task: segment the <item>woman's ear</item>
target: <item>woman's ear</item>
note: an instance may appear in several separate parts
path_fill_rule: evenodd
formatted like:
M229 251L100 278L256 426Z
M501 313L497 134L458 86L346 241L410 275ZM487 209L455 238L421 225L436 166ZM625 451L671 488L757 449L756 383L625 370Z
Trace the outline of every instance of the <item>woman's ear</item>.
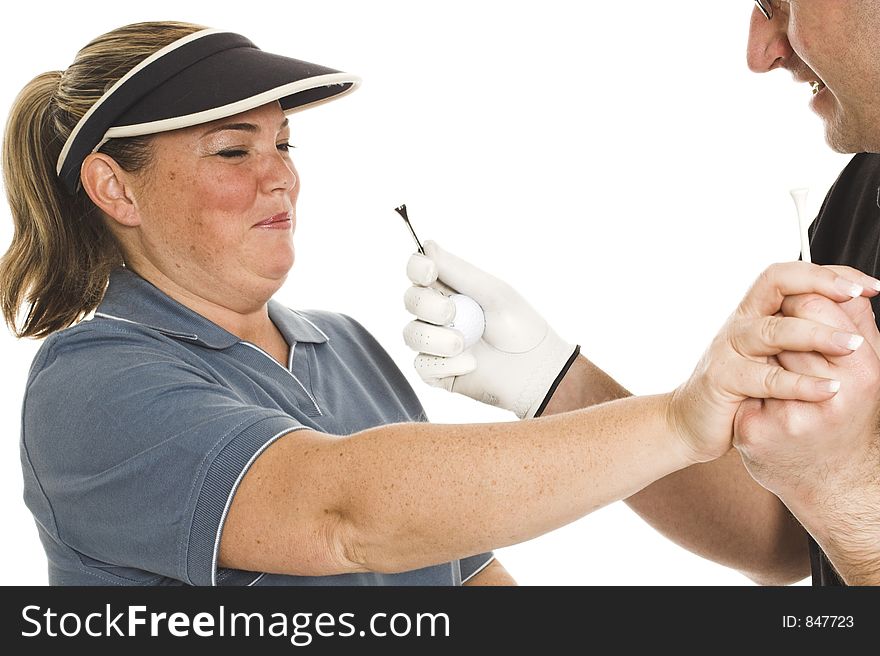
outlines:
M130 227L140 225L140 218L133 192L131 174L122 169L114 159L104 153L92 153L85 159L81 168L81 179L83 187L90 198L108 217L123 226Z

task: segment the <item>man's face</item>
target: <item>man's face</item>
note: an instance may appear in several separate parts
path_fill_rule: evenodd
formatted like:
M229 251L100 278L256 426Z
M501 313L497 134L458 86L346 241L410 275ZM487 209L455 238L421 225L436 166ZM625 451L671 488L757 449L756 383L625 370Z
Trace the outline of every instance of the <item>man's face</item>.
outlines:
M875 0L793 0L789 2L773 0L774 13L770 21L755 7L751 19L747 56L750 69L757 73L780 68L789 70L797 82L803 83L812 108L824 121L827 142L837 152L880 151L880 31L880 4Z

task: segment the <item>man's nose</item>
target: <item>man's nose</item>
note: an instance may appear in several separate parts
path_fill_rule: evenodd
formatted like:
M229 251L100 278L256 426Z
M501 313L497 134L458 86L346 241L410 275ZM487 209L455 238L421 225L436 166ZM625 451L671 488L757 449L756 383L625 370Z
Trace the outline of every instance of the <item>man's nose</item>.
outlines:
M756 73L763 73L785 65L794 54L787 35L787 22L780 17L769 20L755 7L752 14L749 31L747 51L747 61L749 69Z

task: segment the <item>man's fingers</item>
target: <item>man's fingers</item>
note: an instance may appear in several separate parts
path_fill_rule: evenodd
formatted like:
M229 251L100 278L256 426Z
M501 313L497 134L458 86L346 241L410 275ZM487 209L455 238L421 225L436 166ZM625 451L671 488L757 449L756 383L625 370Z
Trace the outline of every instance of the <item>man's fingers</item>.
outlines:
M405 343L413 350L430 355L445 357L453 357L462 353L464 349L464 335L457 329L433 325L420 321L412 321L404 327L403 335Z
M878 331L871 300L863 297L856 298L840 303L835 303L824 298L809 294L787 297L783 303L783 311L786 315L809 319L842 328L863 336L876 352L880 353L880 335Z
M874 296L880 291L880 281L848 267L840 267L834 270L806 262L789 262L771 265L760 275L739 306L738 311L747 316L770 316L779 311L786 296L811 293L816 293L839 302L863 295Z
M778 366L754 362L743 361L738 367L728 368L724 374L728 390L737 396L766 399L796 400L816 402L830 400L840 389L840 382L835 380L790 372Z
M810 320L852 332L857 332L856 326L843 307L850 303L870 305L870 301L862 297L853 298L844 302L836 302L818 294L811 293L785 297L781 307L782 315Z
M875 314L874 314L872 301L863 302L862 299L855 299L840 304L841 308L847 315L854 325L858 334L862 335L871 346L878 357L880 357L880 331L878 331Z
M730 337L734 350L747 357L764 357L777 354L783 351L816 352L832 356L848 355L858 348L864 340L860 335L810 320L793 317L777 316L776 315L736 323Z
M826 378L833 379L835 376L833 364L820 354L814 352L806 353L801 353L789 351L785 351L775 356L771 356L768 360L768 364L774 365L778 365L790 372L800 374L806 374Z
M877 330L876 318L873 309L873 305L871 300L859 298L839 304L841 309L854 324L859 334L867 336Z

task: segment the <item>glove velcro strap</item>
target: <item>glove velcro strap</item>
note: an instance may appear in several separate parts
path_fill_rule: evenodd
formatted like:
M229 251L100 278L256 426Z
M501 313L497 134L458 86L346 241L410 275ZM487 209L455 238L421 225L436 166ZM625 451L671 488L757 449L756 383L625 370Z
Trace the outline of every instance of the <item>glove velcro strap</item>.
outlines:
M545 398L547 393L558 376L562 363L567 363L570 358L572 346L559 338L551 329L545 338L544 345L536 349L532 355L535 362L531 375L511 408L519 418L532 418Z

